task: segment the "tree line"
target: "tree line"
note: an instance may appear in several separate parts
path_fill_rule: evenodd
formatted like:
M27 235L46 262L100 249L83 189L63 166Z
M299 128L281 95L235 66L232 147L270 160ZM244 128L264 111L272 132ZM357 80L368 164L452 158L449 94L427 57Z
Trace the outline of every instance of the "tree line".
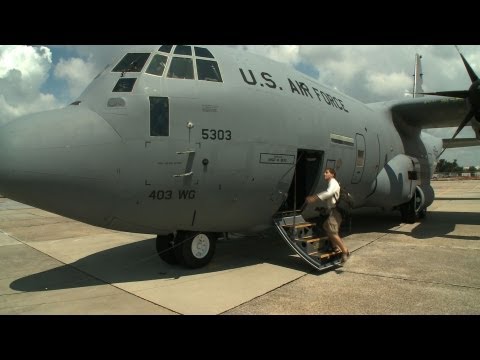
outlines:
M459 166L456 159L452 162L447 161L444 159L440 159L437 164L435 172L441 173L452 172L464 172L463 167ZM468 170L469 172L473 172L473 173L477 171L475 167L474 166L470 166Z

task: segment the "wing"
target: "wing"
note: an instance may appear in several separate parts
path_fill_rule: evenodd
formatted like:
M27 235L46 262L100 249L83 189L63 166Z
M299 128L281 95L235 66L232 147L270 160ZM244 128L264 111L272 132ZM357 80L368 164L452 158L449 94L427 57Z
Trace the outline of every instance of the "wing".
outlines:
M446 148L471 147L469 146L480 146L480 140L479 140L475 138L458 138L454 139L443 139L443 147Z
M392 113L393 118L396 123L403 123L409 126L421 129L452 127L458 127L469 112L469 107L466 100L455 98L423 97L421 98L409 99L379 103L369 104L370 107L378 109L381 108Z
M452 141L469 122L474 130L477 139L480 139L480 80L463 55L457 46L457 48L472 83L468 90L458 91L445 91L421 93L424 95L431 95L444 97L448 98L444 100L436 98L427 99L423 102L411 101L402 101L391 104L390 109L392 113L395 124L401 129L408 130L408 126L415 131L419 129L445 127L454 126L458 126L456 131L452 138Z

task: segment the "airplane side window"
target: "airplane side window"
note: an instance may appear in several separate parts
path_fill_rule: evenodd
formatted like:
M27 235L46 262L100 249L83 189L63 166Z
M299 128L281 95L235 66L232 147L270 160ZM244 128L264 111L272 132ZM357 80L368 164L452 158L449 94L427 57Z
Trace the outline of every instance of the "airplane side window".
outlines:
M217 82L222 82L222 77L221 77L217 62L208 60L199 59L195 60L197 65L198 79L201 80Z
M131 92L136 81L136 78L120 78L116 84L112 92Z
M164 97L149 97L150 101L150 136L169 136L169 105L168 98Z
M143 68L150 54L151 53L127 53L122 59L115 67L111 72L140 72Z
M212 58L213 59L214 57L208 49L199 47L194 47L196 57Z
M167 62L167 57L163 55L155 55L152 60L146 71L146 73L155 75L162 76Z
M159 49L158 51L166 53L170 53L173 46L174 45L162 45Z
M191 58L174 57L171 61L167 77L171 78L190 79L194 79L193 70L193 63Z
M181 45L177 45L175 50L174 54L181 55L187 55L191 56L192 54L191 46Z

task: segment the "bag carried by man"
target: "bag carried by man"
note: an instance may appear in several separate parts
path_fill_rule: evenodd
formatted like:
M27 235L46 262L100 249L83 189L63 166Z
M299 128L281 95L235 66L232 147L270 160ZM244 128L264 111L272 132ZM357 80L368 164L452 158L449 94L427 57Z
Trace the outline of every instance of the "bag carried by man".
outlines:
M353 199L349 192L344 188L345 187L340 186L340 194L338 198L338 200L335 196L336 203L336 207L342 216L343 217L350 215L351 210L353 207Z

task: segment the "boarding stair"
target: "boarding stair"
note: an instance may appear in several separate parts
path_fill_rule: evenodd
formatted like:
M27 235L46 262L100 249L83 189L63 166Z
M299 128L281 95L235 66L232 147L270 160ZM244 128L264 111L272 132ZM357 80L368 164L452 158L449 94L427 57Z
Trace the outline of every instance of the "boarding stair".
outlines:
M342 252L338 250L336 251L329 249L329 241L326 235L317 235L321 232L323 234L323 229L317 231L315 227L316 224L305 220L299 211L289 211L287 212L281 212L276 214L273 219L276 227L281 236L286 242L302 259L313 267L319 270L323 270L329 268L340 265Z

